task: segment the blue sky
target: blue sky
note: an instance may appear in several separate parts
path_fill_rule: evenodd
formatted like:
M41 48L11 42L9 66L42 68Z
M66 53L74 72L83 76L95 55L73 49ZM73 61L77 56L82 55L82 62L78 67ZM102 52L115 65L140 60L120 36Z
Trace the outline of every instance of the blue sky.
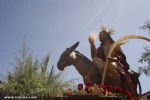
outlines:
M91 32L99 32L100 25L104 25L108 27L113 27L117 33L112 36L115 40L121 37L128 34L136 34L145 36L150 37L147 31L139 29L150 17L150 5L149 7L150 1L148 0L0 0L0 72L4 77L8 72L13 70L13 65L11 64L15 61L15 56L19 50L22 44L24 37L26 38L27 44L29 48L33 51L33 54L42 60L49 52L51 56L49 65L56 65L61 53L68 47L77 41L80 41L80 46L76 49L85 55L90 59L90 49L88 41L88 37ZM136 70L141 65L137 61L143 51L143 47L150 44L144 41L140 40L131 40L126 44L122 48L126 55L129 63L132 69ZM75 78L82 78L72 65L65 69L65 80L69 80ZM141 85L142 83L143 93L150 90L150 78L143 75L140 77ZM100 43L97 41L94 42L98 45ZM0 78L3 78L2 75Z

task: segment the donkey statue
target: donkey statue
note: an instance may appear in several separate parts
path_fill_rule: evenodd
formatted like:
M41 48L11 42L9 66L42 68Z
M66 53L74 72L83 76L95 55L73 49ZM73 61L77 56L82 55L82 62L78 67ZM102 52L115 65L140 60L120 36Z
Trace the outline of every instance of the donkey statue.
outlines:
M83 78L84 83L86 82L87 78L91 81L92 84L97 83L97 84L101 82L98 70L94 66L93 62L91 61L86 57L82 54L77 51L75 51L75 50L79 44L79 42L76 43L72 46L71 47L66 49L62 54L57 64L57 66L59 70L64 70L65 67L72 65L74 65L76 69L80 74Z
M97 59L93 60L94 61L89 60L89 59L79 52L75 50L79 44L79 42L76 43L69 48L66 49L61 55L59 60L57 64L58 69L62 71L63 69L64 71L64 68L68 66L73 65L83 78L84 83L86 82L87 78L91 81L92 84L100 84L102 80L102 75L104 67L104 62L100 61L102 60ZM130 87L129 86L124 84L124 81L122 81L122 76L118 69L116 67L115 68L113 63L110 63L109 68L108 68L106 77L105 81L105 85L119 86L120 88L131 91ZM132 89L133 87L133 92L131 92L135 95L137 95L137 88L136 90L133 86ZM97 62L92 62L95 61L97 60Z

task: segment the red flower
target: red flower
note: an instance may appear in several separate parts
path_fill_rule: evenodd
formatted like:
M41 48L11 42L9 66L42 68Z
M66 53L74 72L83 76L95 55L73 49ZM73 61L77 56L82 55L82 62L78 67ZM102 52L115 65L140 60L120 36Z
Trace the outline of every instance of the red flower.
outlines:
M91 81L89 80L86 81L86 86L91 86Z
M103 92L103 95L106 95L107 93L107 91L105 89Z
M134 100L139 100L139 98L138 97L134 97Z
M114 89L112 85L110 85L106 87L108 88L107 89L112 92L114 92Z
M115 92L119 93L123 93L121 88L117 86L116 88L115 86Z
M127 99L132 99L133 96L131 92L127 90L125 90L125 95L127 95Z
M78 85L78 89L79 91L83 89L83 84L81 83L79 84Z
M72 96L73 95L71 89L68 89L66 95L68 96Z
M67 92L66 96L67 95L68 96L72 96L72 93L71 92Z
M85 89L86 92L89 93L90 93L90 89L91 87L90 86L86 86Z
M101 88L105 89L105 86L103 84L99 84L98 87Z

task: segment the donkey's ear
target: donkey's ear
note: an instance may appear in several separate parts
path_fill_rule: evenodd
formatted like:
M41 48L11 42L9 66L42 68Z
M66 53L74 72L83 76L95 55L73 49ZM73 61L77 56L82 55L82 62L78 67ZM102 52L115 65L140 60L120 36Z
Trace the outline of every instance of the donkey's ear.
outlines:
M78 46L79 45L79 41L77 42L70 47L69 50L71 51L75 50Z

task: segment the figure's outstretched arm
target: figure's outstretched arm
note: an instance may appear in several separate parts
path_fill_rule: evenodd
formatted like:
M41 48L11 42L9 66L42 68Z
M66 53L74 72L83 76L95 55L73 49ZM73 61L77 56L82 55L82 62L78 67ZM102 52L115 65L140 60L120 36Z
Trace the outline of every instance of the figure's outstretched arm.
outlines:
M91 47L91 58L94 59L92 58L96 57L97 53L96 48L94 44L92 44Z
M91 52L91 58L94 59L92 58L96 57L97 53L96 48L94 44L94 38L91 36L89 36L88 40L90 44Z

